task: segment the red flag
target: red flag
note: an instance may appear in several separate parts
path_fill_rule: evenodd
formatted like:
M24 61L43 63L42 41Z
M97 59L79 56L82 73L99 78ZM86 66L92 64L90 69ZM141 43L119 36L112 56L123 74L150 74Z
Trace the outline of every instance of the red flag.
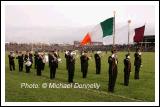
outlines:
M141 27L135 29L134 42L142 42L143 40L144 35L145 25Z
M81 40L81 45L84 45L91 42L91 38L89 33L88 32L82 41Z

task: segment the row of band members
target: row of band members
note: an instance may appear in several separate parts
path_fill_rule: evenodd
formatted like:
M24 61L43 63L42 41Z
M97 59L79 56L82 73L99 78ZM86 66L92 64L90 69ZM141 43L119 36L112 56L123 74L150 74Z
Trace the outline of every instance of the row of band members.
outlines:
M34 67L37 71L37 75L39 76L43 75L41 74L44 69L45 63L48 62L49 62L50 74L50 79L54 79L56 74L56 70L58 67L58 62L61 62L61 60L57 51L53 51L48 54L48 55L43 52L35 52L34 57L35 66ZM108 91L113 92L114 92L114 88L116 81L118 70L117 66L118 62L117 52L114 48L111 52L113 53L108 57L109 71L108 69L109 76ZM70 50L65 52L66 64L66 68L68 71L68 81L69 83L73 83L74 74L75 68L75 57L76 53L75 52ZM16 57L18 59L19 67L19 71L22 71L23 69L23 63L25 64L26 72L27 73L29 73L33 63L33 56L31 52L27 52L24 54L23 55L20 51ZM124 61L124 85L127 86L128 86L129 82L130 72L131 72L131 68L130 53L126 54ZM90 58L87 53L86 51L85 51L81 53L80 61L81 63L81 67L82 77L85 78L87 77L88 69L88 61ZM142 66L141 59L141 53L139 48L138 47L134 55L135 58L134 63L135 69L135 73L134 77L135 79L139 79L139 75L140 67ZM94 56L95 60L96 70L96 74L100 74L101 70L101 60L100 51L98 51ZM8 55L9 59L10 72L11 71L15 70L15 65L14 60L15 56L13 51L12 52L11 50L10 55Z

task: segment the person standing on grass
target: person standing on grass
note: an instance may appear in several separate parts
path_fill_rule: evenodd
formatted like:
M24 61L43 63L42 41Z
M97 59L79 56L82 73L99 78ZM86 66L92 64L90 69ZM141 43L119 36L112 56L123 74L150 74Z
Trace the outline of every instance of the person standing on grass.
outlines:
M34 66L36 70L37 68L37 64L38 52L36 51L34 55L34 62L35 66Z
M75 68L75 60L74 56L71 51L69 51L68 56L68 81L69 83L73 83L74 74Z
M100 74L101 68L101 58L99 54L99 51L94 55L95 59L96 69L96 74Z
M65 53L66 63L66 68L68 71L68 66L69 58L68 60L69 52L70 51L66 51Z
M118 71L117 67L118 61L116 51L114 48L112 51L112 55L108 57L109 69L109 78L108 91L110 92L114 92L114 89L116 81Z
M85 50L83 55L82 53L81 59L82 63L81 62L82 66L81 64L82 67L82 70L83 78L86 78L87 77L88 69L88 62L89 58L86 51Z
M57 61L59 57L60 58L58 50L55 49L54 54L54 55L57 59ZM57 62L57 69L58 67L58 60Z
M45 53L44 50L41 54L42 60L42 71L44 71L46 61L45 57Z
M20 72L23 71L23 68L24 56L21 51L20 53L19 51L19 53L16 59L18 59L19 69Z
M15 69L15 65L14 60L15 56L14 58L14 52L12 51L11 50L9 56L8 54L9 62L10 71L14 71Z
M31 58L29 55L29 52L27 51L24 57L24 60L26 69L26 73L30 73L30 69L32 64L30 57Z
M29 58L31 63L30 68L32 68L33 60L32 56L33 57L31 50L29 53Z
M41 76L41 74L43 67L42 69L43 63L43 58L42 53L39 52L38 54L37 61L37 76Z
M56 74L56 70L58 65L58 58L55 52L56 51L52 51L51 57L50 60L50 79L54 79Z
M139 74L140 68L142 65L141 61L142 63L141 58L141 53L139 48L137 48L136 53L134 55L135 59L134 62L135 70L135 74L134 79L139 79Z
M49 51L48 56L48 58L49 62L48 60L49 66L50 69L51 63L52 54L51 53L53 52Z
M127 55L126 53L126 58L124 60L124 85L127 86L128 86L129 82L129 80L131 69L130 55L129 52Z

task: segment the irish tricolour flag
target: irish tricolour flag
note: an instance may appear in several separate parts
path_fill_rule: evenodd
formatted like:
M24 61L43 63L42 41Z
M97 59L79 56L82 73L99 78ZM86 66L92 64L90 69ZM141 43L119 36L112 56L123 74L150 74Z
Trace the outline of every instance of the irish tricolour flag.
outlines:
M95 42L93 41L98 41L102 39L107 36L111 36L113 33L113 25L114 17L112 17L108 19L95 26L91 31L87 33L81 42L82 45L84 45L88 43Z

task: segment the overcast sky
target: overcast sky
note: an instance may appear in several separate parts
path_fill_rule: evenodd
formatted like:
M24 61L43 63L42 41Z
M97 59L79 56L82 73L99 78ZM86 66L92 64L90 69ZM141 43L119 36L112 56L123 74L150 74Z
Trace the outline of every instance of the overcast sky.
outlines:
M150 5L94 5L7 5L5 8L5 26L6 30L5 41L8 42L14 41L15 42L33 42L66 43L71 43L75 40L81 41L87 32L89 32L94 26L107 19L113 16L113 12L115 9L116 13L116 43L127 43L127 30L128 32L127 22L130 18L131 22L130 28L131 32L131 42L133 37L133 29L142 25L146 24L145 35L155 35L155 7ZM112 43L112 37L108 38L103 38L106 45Z

